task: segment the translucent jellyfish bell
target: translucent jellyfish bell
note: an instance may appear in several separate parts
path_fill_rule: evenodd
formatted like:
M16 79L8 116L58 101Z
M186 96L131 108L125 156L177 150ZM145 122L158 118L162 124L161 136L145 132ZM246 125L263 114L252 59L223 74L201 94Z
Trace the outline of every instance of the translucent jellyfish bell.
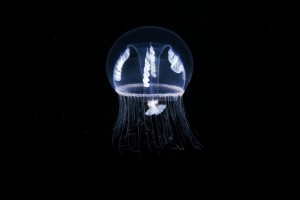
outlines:
M111 84L119 96L119 113L116 124L114 128L113 143L118 145L120 149L125 150L139 151L145 147L150 149L155 148L162 148L166 146L176 149L183 149L186 139L192 144L194 148L199 149L200 145L192 132L186 119L185 112L183 105L182 96L191 78L193 69L193 63L191 53L185 42L176 34L169 30L159 27L147 26L134 29L121 36L113 45L109 53L107 60L107 75Z

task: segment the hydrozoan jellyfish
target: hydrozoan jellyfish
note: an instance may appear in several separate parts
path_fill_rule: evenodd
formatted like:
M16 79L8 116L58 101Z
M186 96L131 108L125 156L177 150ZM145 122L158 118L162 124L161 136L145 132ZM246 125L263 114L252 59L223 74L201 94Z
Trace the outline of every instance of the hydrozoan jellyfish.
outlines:
M124 150L139 151L145 148L149 149L156 148L160 149L167 146L173 149L184 149L184 144L186 140L190 142L194 148L199 149L201 146L191 130L185 114L182 97L191 77L193 69L193 63L190 51L186 44L178 35L171 31L160 27L147 26L134 29L122 35L113 45L109 53L107 60L107 75L111 84L119 96L119 114L114 128L113 137L113 144L117 144L120 150Z

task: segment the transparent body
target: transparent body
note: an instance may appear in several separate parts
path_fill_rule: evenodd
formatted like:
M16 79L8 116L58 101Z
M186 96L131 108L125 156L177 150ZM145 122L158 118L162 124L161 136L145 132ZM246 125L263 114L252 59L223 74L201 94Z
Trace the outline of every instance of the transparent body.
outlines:
M147 26L134 29L124 34L115 42L110 51L107 60L107 76L112 86L119 95L119 115L114 130L113 143L118 145L120 149L128 149L134 151L139 151L145 146L150 149L154 148L162 148L166 146L177 149L183 149L185 141L187 138L196 149L200 148L200 144L193 134L186 119L182 100L182 96L191 78L193 70L192 54L186 44L178 35L171 31L160 27Z

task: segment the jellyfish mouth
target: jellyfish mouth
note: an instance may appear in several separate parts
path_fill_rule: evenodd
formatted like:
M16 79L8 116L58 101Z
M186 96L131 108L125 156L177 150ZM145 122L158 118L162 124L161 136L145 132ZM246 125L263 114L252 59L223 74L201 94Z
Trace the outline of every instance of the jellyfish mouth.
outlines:
M116 87L115 89L118 94L124 96L143 97L173 97L182 96L184 92L185 91L181 88L177 86L165 84L158 84L150 83L150 87L144 87L144 84L128 84Z

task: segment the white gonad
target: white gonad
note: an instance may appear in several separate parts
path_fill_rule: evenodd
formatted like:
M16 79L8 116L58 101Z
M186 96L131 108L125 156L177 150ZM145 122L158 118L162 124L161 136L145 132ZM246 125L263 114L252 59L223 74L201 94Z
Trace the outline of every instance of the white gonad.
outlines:
M149 82L150 78L149 80L150 73L149 73L151 65L150 60L150 54L148 48L147 50L145 60L145 64L143 74L143 79L144 87L149 87L150 85L149 86Z
M151 72L151 76L155 78L156 76L155 56L155 52L152 46L150 46L150 52L148 48L146 54L145 59L145 63L143 75L143 79L144 87L148 87L150 86L149 84L150 78L149 80L150 75L149 71Z
M115 81L121 81L121 78L122 68L124 64L129 57L130 55L130 51L128 47L122 55L121 53L121 55L117 61L115 65L114 71L114 75L113 76Z
M156 78L156 67L155 60L156 62L155 56L155 52L152 46L150 46L150 54L149 52L150 64L151 76L155 78Z
M183 72L184 68L181 60L178 55L176 55L172 49L171 47L168 52L168 59L171 64L171 66L170 66L173 71L177 73L179 73Z

